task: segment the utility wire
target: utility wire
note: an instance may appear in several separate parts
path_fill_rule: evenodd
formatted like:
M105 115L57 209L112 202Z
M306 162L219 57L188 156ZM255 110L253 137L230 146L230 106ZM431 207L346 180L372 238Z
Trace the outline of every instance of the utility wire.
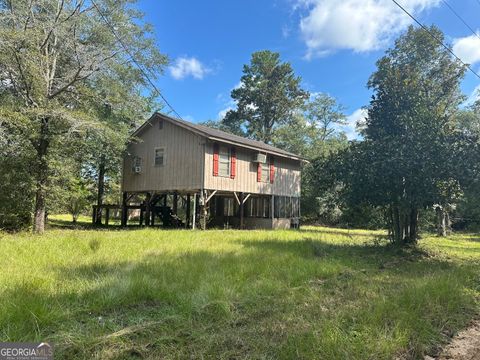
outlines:
M92 5L93 5L103 20L109 28L116 39L120 44L124 50L129 56L131 60L137 67L152 87L162 99L165 103L179 119L183 120L179 114L168 101L165 97L150 78L146 70L140 65L126 45L120 37L115 30L113 26L108 19L100 9L97 5L94 0L91 0Z
M480 35L461 17L446 0L442 0L443 2L458 19L473 33L476 37L480 39ZM477 1L480 5L480 0L478 0Z
M460 59L448 46L443 43L443 41L430 32L427 27L420 22L395 0L391 0L404 12L416 23L423 29L438 43L442 46L452 55L471 72L478 78L480 79L480 75L475 71L467 64ZM480 0L477 0L479 3L480 5Z

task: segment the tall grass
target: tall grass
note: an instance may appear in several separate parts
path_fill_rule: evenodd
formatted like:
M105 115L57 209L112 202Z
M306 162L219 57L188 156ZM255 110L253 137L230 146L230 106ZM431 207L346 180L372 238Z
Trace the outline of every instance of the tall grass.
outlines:
M107 230L50 230L44 237L28 234L0 235L0 341L49 341L55 344L57 357L62 359L179 358L391 359L397 357L420 358L427 353L432 353L457 330L465 326L479 310L477 299L480 293L480 239L472 235L457 235L445 240L427 236L417 249L400 249L389 245L380 232L354 231L320 228L307 228L300 231L218 231L156 230L150 229L119 231Z

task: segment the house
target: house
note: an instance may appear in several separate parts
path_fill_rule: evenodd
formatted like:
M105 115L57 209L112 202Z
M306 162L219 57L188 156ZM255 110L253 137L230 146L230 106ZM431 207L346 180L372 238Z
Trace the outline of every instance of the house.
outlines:
M205 126L170 117L156 112L151 118L135 131L124 158L122 186L123 198L122 225L126 226L130 209L140 210L140 224L153 225L160 219L165 226L179 227L258 228L283 228L298 227L300 214L300 188L302 157L258 141L248 139Z

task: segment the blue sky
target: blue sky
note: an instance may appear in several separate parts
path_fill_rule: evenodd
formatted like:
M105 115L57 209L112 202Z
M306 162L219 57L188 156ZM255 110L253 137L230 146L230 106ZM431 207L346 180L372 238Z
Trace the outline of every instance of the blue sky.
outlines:
M362 116L361 108L368 104L371 93L366 87L367 80L375 68L375 62L392 43L395 38L412 22L391 0L217 0L192 1L140 0L138 5L145 13L147 21L154 25L158 45L161 51L169 56L171 65L158 80L157 84L177 112L185 119L197 122L210 119L217 120L228 109L234 106L230 98L230 91L239 84L243 64L248 63L252 52L265 49L279 52L283 60L291 63L296 73L302 77L303 87L312 92L325 92L337 98L345 107L351 125L344 129L354 138L354 122ZM397 0L426 25L435 24L444 31L448 43L452 44L455 52L476 70L480 70L480 41L448 8L442 0ZM474 30L480 29L480 0L446 0ZM467 96L471 95L480 82L473 74L468 73L462 85L463 90Z

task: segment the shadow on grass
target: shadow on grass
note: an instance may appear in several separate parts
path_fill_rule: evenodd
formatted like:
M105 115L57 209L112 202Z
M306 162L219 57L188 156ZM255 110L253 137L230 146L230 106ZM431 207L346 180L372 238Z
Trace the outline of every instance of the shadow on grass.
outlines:
M413 279L425 279L433 284L432 273L454 274L458 267L454 264L437 259L418 249L405 249L388 245L360 244L336 244L307 238L302 240L290 241L265 240L240 242L246 251L236 251L217 253L204 250L181 254L147 253L139 260L108 263L98 259L91 263L52 267L57 284L76 284L61 291L54 291L35 283L26 283L4 291L4 299L8 299L0 313L1 337L13 341L28 339L55 340L58 344L58 357L63 358L90 358L95 354L101 357L102 351L115 351L119 359L138 352L143 357L187 357L193 353L203 357L260 357L269 353L276 354L276 345L285 343L290 335L298 336L296 327L284 328L278 335L274 330L277 323L286 323L298 309L298 299L289 296L289 292L298 287L309 287L312 280L318 279L335 280L329 284L348 294L346 287L365 286L378 274L387 271L390 275L383 280L390 287L384 296L395 302L394 283L402 284ZM339 305L338 312L354 318L372 304L366 304L364 309L342 309L342 301L358 301L345 295L346 299L334 299ZM239 332L244 345L237 345ZM152 330L144 327L153 321ZM341 328L347 334L354 330ZM394 323L385 317L385 324ZM340 327L350 325L338 323ZM330 296L326 290L324 296Z
M306 228L308 229L302 228L295 230L302 233L319 235L317 234L322 233L334 235L339 235L352 238L355 237L371 237L381 239L388 239L388 234L378 234L366 232L359 231L354 229L332 228L322 228L324 227L317 229Z
M137 224L130 224L126 227L122 227L119 222L114 222L107 225L102 224L102 225L93 224L85 221L74 223L70 221L58 219L48 219L48 227L52 229L73 230L101 230L108 231L131 230L136 230L146 228ZM164 229L160 226L153 227L159 229Z

